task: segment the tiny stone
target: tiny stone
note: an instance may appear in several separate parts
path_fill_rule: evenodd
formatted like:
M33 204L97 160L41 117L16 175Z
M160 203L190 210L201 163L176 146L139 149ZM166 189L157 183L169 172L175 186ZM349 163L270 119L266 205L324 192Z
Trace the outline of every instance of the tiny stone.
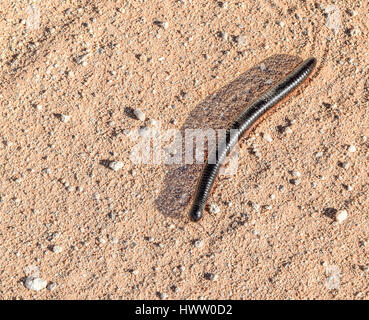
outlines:
M178 286L173 285L172 284L171 289L174 293L176 293L180 292L180 288L176 287Z
M36 277L30 276L26 278L25 283L25 287L30 290L39 291L47 287L47 281L43 279Z
M342 223L343 221L347 219L348 215L347 211L345 210L341 210L337 212L336 216L336 220L338 223Z
M210 209L209 209L211 214L216 214L220 212L220 208L218 207L219 206L213 203L210 204Z
M356 152L356 147L354 145L350 145L348 149L348 151L352 153Z
M64 123L66 123L70 120L71 116L62 114L60 116L60 120Z
M265 133L263 135L264 140L270 143L271 141L272 143L272 138L269 134Z
M158 121L153 119L150 119L148 122L149 125L154 126L154 127L158 125Z
M146 117L144 113L140 110L138 109L134 109L134 113L138 120L145 121Z
M260 206L259 204L255 203L254 204L252 201L251 206L256 212L259 212Z
M115 171L117 171L123 168L123 166L124 166L122 162L117 161L113 161L109 163L109 168Z
M302 174L298 171L294 170L291 172L292 176L296 177L300 177L301 175Z
M240 35L238 36L237 36L235 40L237 44L241 46L245 46L246 44L246 37L244 35Z
M194 246L198 248L202 247L203 243L203 241L201 240L197 240L194 242Z
M319 158L323 156L323 152L317 152L315 155L316 158Z
M218 1L218 6L224 9L227 9L228 8L228 4L226 2Z
M347 169L349 168L349 163L346 161L341 164L342 168Z
M205 276L205 278L211 281L216 281L219 277L219 276L213 273L206 273Z
M361 31L358 29L354 29L350 30L350 35L353 36L357 36L361 34Z
M53 245L52 251L55 253L61 253L63 251L62 247L55 245L54 247Z
M290 182L291 184L298 185L301 183L301 179L299 178L295 178L297 179L291 179Z
M169 296L165 293L158 293L158 297L162 300L169 298L167 297Z
M169 27L169 23L165 21L160 21L156 20L155 22L154 20L154 24L162 28L167 29Z
M56 283L51 282L51 283L48 284L47 287L48 290L51 291L55 290L57 286Z

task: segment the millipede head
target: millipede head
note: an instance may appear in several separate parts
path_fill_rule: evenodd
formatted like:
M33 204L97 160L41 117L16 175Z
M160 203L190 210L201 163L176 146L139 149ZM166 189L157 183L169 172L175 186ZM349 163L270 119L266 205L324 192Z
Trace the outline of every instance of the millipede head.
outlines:
M203 209L199 206L197 205L193 205L190 211L190 216L191 220L195 222L200 220L202 216Z

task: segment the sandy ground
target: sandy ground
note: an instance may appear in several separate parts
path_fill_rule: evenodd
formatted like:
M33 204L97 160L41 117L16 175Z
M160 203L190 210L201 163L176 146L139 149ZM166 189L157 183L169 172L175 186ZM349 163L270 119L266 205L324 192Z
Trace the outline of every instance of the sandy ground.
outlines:
M369 299L369 208L368 159L369 141L367 13L368 1L250 1L176 0L152 1L72 1L3 1L0 5L1 74L0 79L1 120L0 137L0 299ZM129 157L136 142L130 136L130 132L153 123L149 118L160 122L163 130L207 127L222 128L250 101L293 68L298 62L311 56L317 57L318 66L310 82L286 101L251 134L240 142L238 169L234 175L220 177L209 201L216 213L205 212L204 219L197 223L189 222L188 210L202 165L134 164ZM131 112L137 108L146 114L145 122L136 119ZM347 210L347 219L338 224L336 217L341 210ZM122 168L116 171L109 168L111 161L121 162Z

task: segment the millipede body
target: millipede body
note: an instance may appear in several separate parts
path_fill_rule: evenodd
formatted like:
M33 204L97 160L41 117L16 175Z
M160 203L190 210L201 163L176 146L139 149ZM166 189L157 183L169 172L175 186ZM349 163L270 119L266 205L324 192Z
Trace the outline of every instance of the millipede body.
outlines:
M233 146L237 143L239 139L247 130L251 129L266 112L270 110L303 82L310 75L316 64L316 59L312 57L306 60L299 65L281 81L272 87L255 100L242 112L238 116L227 130L223 143L217 144L216 150L212 150L213 153L211 158L216 160L212 163L208 162L204 168L198 184L196 192L190 212L190 218L194 221L200 220L209 195L220 168Z

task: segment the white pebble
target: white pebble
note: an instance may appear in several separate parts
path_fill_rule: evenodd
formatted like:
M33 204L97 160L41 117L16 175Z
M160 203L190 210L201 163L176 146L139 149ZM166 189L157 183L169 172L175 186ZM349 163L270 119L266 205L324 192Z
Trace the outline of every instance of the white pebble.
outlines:
M194 246L197 248L198 248L202 247L203 243L203 241L201 240L197 240L194 242Z
M134 113L137 118L138 119L142 121L145 121L146 117L144 113L140 110L138 109L134 109Z
M71 116L62 114L60 116L60 120L65 123L66 123L70 120Z
M150 119L148 122L148 124L155 127L158 126L158 121L153 119Z
M354 145L350 145L348 149L348 151L352 153L356 152L356 147Z
M124 166L122 162L117 161L113 161L109 163L109 168L115 171L117 171L123 168L123 166Z
M30 290L39 291L47 287L47 281L43 279L36 277L35 277L30 276L26 278L25 283L25 287Z
M210 204L210 209L209 209L211 214L216 214L220 212L220 208L218 207L219 206L213 203Z
M53 252L56 253L61 253L63 251L62 247L56 245L54 246L53 247Z
M343 221L347 219L348 215L347 211L345 210L341 210L337 212L336 216L336 220L338 223L342 223Z
M292 176L297 177L301 177L301 173L298 171L294 170L291 172Z
M263 139L268 142L270 143L270 141L271 143L273 139L272 138L269 134L265 133L263 135Z
M319 158L323 156L323 152L317 152L315 155L316 158Z
M57 285L56 283L51 282L51 283L47 285L47 289L50 291L54 291L56 289Z

